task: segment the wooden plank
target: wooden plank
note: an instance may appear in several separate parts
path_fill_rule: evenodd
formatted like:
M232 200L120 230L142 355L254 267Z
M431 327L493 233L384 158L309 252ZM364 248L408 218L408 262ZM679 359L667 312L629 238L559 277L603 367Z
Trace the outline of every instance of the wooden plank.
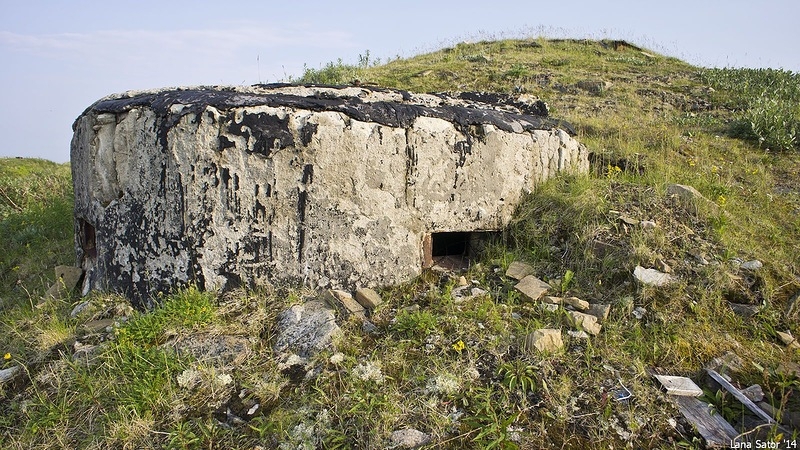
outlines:
M694 397L688 396L668 396L676 405L684 417L695 427L698 432L705 440L708 447L717 447L730 448L732 442L737 437L738 433L718 412L712 414L708 404L701 401Z
M703 393L702 389L695 384L690 378L677 376L659 375L654 375L665 388L668 394L680 396L691 396L696 397L702 395Z
M775 422L772 417L756 405L739 390L718 373L711 369L706 369L707 373L724 388L729 391L732 395L755 414L766 421L770 424Z

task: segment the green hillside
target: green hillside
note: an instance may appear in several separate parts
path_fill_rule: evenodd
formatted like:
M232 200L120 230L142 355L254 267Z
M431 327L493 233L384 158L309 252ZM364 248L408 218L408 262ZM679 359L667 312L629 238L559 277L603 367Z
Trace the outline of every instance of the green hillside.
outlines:
M778 333L800 334L800 75L781 70L705 69L621 41L537 40L466 43L411 58L375 63L365 54L356 66L338 62L306 71L297 82L374 85L424 92L481 91L526 95L546 101L552 116L571 122L592 154L592 173L549 180L525 200L504 238L465 274L426 273L414 282L382 289L383 304L372 313L373 332L355 320L341 320L344 332L332 350L318 354L299 372L270 358L278 312L315 294L299 287L283 286L216 296L190 288L163 299L162 306L148 314L131 310L123 298L92 292L82 312L73 309L84 301L74 293L58 300L40 300L53 280L53 266L73 263L70 167L37 160L0 159L0 311L0 369L20 368L18 376L0 386L0 448L387 448L392 432L413 427L431 438L426 448L704 448L703 440L661 390L650 374L681 375L704 381L704 367L716 358L738 361L728 373L738 386L761 385L767 402L786 425L758 428L759 439L800 439L800 352L783 344ZM574 327L564 307L548 310L523 300L504 273L513 261L525 262L560 295L611 306L600 333L587 339L567 335ZM566 346L556 352L528 352L523 337L540 328L562 329ZM724 390L709 389L705 398L732 424L750 417ZM632 276L636 265L670 272L679 281L664 287L642 286ZM669 184L693 185L703 197L686 200L667 194ZM174 352L189 341L220 359L202 360L195 351ZM457 295L459 283L467 281L486 293L466 298ZM755 259L763 265L755 270L741 267Z

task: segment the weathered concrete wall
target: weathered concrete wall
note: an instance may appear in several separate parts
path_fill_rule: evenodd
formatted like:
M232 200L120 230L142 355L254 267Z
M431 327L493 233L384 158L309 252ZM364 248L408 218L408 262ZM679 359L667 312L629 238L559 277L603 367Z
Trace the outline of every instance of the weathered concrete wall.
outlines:
M521 110L547 112L541 103L508 103L501 112L475 103L486 96L454 98L378 89L272 85L246 88L188 88L116 95L97 101L75 121L72 145L72 166L75 188L76 244L79 263L87 272L84 289L113 290L146 304L153 294L190 281L208 289L290 280L321 287L371 286L405 281L421 273L422 241L428 232L498 230L506 225L523 194L560 171L588 171L587 150L569 135L570 125L542 116L515 114Z

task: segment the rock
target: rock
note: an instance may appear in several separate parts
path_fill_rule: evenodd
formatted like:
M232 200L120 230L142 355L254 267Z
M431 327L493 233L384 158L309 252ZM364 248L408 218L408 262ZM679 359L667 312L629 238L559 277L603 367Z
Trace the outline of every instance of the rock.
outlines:
M522 293L524 297L531 301L537 301L546 292L550 289L550 285L532 275L528 275L515 285L515 289Z
M745 270L754 271L761 269L763 266L762 262L758 260L750 260L752 261L748 261L741 264L740 268Z
M707 201L703 195L692 186L676 184L669 184L666 189L666 194L669 196L675 196L679 197L683 201L689 203L701 199Z
M4 384L15 379L18 376L22 374L22 369L18 366L13 366L8 368L0 370L0 385Z
M641 222L640 221L626 216L621 216L620 215L619 220L626 224L631 225L637 225Z
M279 84L247 87L210 87L166 89L110 95L89 106L75 122L71 153L75 197L76 251L80 267L87 272L84 288L121 292L138 306L152 306L156 294L190 282L207 291L280 282L299 282L317 288L398 284L420 275L427 260L425 241L435 245L437 235L453 232L477 235L479 230L498 230L508 225L524 194L560 172L588 172L588 150L574 139L574 129L565 122L541 115L524 115L518 106L481 103L490 97L422 94L365 86L332 87Z
M740 357L733 352L731 351L713 359L705 365L705 369L710 369L724 375L731 372L740 372L743 368L743 362Z
M366 309L373 310L381 304L382 300L379 294L375 291L371 289L367 288L363 288L356 290L355 298L358 303Z
M56 280L47 291L45 298L60 299L65 297L75 290L83 274L83 270L77 267L60 265L55 267Z
M601 324L606 320L607 320L611 309L611 305L606 304L602 304L592 303L589 308L586 312L591 315L595 316L597 318L597 322Z
M653 269L646 269L637 265L633 273L636 280L643 284L660 287L673 283L675 280L673 276Z
M747 318L753 317L755 315L760 311L761 307L760 305L739 304L739 303L728 302L729 305L733 312L738 315Z
M72 318L76 318L77 317L90 308L91 304L89 301L83 301L75 306L70 313L70 317Z
M365 320L366 318L364 307L355 300L350 293L339 290L328 290L323 294L323 298L327 303L341 311L347 316L354 316L358 319Z
M741 390L742 394L744 394L747 398L756 403L761 402L764 398L764 394L763 390L761 386L756 384Z
M536 352L553 353L563 348L564 344L561 335L561 330L557 329L538 329L526 336L524 340L523 347L527 352Z
M589 335L584 331L582 330L570 330L566 332L569 336L573 338L582 340L589 339Z
M334 311L323 302L318 300L313 300L305 303L294 305L279 314L277 320L277 335L273 349L277 354L292 350L302 356L309 356L329 347L334 336L341 331L335 321Z
M589 302L576 297L569 297L564 299L564 304L568 305L580 311L587 311L590 307Z
M412 428L408 428L392 432L389 439L390 443L390 448L400 448L413 449L428 444L432 438L427 434Z
M562 297L548 296L543 296L541 299L542 302L548 304L556 305L560 305L562 304L564 300Z
M467 286L468 284L466 277L462 276L460 276L457 282L457 285L460 287Z
M785 332L775 331L778 337L788 348L793 349L800 349L800 344L788 331L784 333Z
M655 264L661 272L665 273L670 274L672 273L672 269L670 265L661 258L660 257L655 260Z
M588 92L593 95L600 95L612 86L611 82L600 80L582 80L575 84L577 88Z
M585 331L592 335L598 335L602 327L597 322L597 318L594 316L574 311L569 311L569 315L570 321L575 328Z
M366 334L374 334L378 332L378 328L375 324L368 320L364 320L362 323L362 331Z
M555 304L550 304L544 303L540 305L542 309L549 312L553 312L558 311L559 307L559 305Z
M653 230L657 228L657 224L655 222L651 221L641 221L640 223L643 229L647 231L649 231Z
M90 321L83 324L82 328L86 334L94 334L98 333L111 332L114 326L116 321L112 317L107 319L103 319Z
M647 311L645 308L641 307L635 307L631 313L637 320L642 320L647 313Z
M178 355L193 357L196 361L217 366L240 365L252 354L250 341L247 336L229 335L220 335L209 333L194 333L171 339L161 346L174 349Z
M508 267L505 273L505 276L518 280L521 280L530 275L534 274L534 270L532 266L518 261L513 261Z

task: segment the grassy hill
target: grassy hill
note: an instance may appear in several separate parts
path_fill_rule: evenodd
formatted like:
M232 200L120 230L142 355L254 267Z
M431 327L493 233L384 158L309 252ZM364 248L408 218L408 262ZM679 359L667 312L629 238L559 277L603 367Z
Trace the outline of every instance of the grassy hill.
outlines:
M36 160L0 160L0 223L4 246L0 255L0 353L5 354L0 369L20 367L20 375L0 388L0 447L9 448L386 448L391 431L414 427L432 436L429 448L702 448L703 442L655 384L650 372L702 379L702 367L717 357L740 360L730 375L740 385L761 384L767 401L785 418L800 410L799 352L785 347L776 332L800 335L796 295L800 290L800 75L780 70L704 69L619 41L538 40L465 43L423 55L376 65L365 54L358 65L335 63L306 71L300 82L377 85L417 91L490 91L528 95L546 100L553 116L570 121L593 154L591 174L550 180L522 204L503 242L496 244L463 276L488 293L464 300L453 294L460 276L429 273L410 283L382 290L384 302L371 317L378 330L369 334L355 321L341 320L345 331L333 350L316 356L308 365L308 374L289 371L270 358L277 312L314 294L290 285L216 296L190 289L164 299L161 308L145 314L131 310L123 299L93 292L81 312L72 309L85 301L74 295L60 300L39 301L52 280L52 266L73 262L69 167ZM525 261L560 294L612 306L601 333L588 339L566 337L572 327L565 309L547 310L523 301L503 273L512 261ZM539 328L563 328L565 349L547 354L525 352L522 337ZM670 270L679 282L660 288L638 285L631 274L637 265ZM705 397L732 423L746 416L739 404L712 388ZM212 348L222 348L218 359L202 360L197 353L175 351L181 342L228 342ZM686 202L666 194L668 184L692 185L705 197ZM800 439L793 426L764 428L763 437ZM753 315L736 314L730 303L749 306ZM759 260L764 267L746 271L742 262ZM629 400L616 401L621 388L634 394Z

